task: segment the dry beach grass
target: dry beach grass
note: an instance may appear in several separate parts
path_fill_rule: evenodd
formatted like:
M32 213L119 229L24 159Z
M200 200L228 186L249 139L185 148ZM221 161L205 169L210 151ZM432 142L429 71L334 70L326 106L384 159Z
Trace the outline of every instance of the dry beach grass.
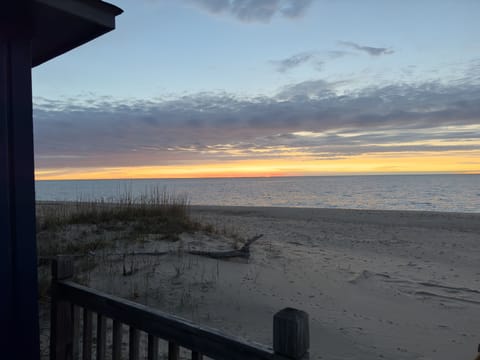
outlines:
M184 229L167 227L162 230L154 227L144 232L133 230L137 219L117 221L121 228L113 229L113 223L78 223L42 231L57 231L56 240L62 252L75 249L62 246L81 246L81 255L76 264L83 270L77 274L77 280L96 288L162 309L219 329L267 344L271 343L271 321L273 313L286 306L297 307L310 313L311 329L312 359L346 359L367 360L379 358L392 359L472 359L478 341L480 294L480 273L478 260L480 256L480 215L447 213L239 207L193 207L185 206ZM249 259L213 259L188 253L190 249L219 251L238 248L244 241L261 232L265 236L254 244ZM39 249L45 248L51 256L50 237L39 232ZM102 240L102 246L78 245L81 239L95 241L97 234ZM120 256L131 252L167 253L161 256L141 255ZM52 209L63 204L42 204ZM113 205L100 204L108 208Z

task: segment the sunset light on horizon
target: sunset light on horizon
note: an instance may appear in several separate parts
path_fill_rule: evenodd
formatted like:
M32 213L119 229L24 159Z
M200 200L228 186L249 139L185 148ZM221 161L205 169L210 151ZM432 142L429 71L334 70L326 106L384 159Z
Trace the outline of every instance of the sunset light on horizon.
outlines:
M404 174L426 174L441 173L464 174L478 174L478 161L480 154L480 150L467 153L440 154L436 153L404 154L400 155L395 153L388 154L368 155L335 160L310 160L306 159L290 160L246 160L235 162L202 164L178 166L136 166L128 167L76 168L37 170L36 176L37 180L81 180L106 179L204 178L255 177L309 176L352 175Z

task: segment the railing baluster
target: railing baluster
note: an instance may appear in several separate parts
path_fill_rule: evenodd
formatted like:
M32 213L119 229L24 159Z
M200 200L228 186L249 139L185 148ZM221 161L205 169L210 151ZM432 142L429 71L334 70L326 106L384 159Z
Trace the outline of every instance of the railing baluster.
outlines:
M105 360L106 358L106 321L106 317L98 313L97 318L97 355L96 360Z
M129 360L139 360L140 356L139 357L140 343L140 331L135 328L131 326L130 328L129 339Z
M62 299L58 290L58 282L62 280L71 279L74 273L73 260L69 257L64 257L60 256L52 262L52 293L51 314L50 359L53 360L71 359L73 356L73 315L71 302Z
M79 346L80 328L80 309L79 307L72 304L72 323L73 328L72 339L72 355L74 360L78 360L79 359L80 351Z
M168 344L168 360L178 360L180 359L179 354L179 346L175 343L170 341Z
M85 308L84 307L83 314L83 332L82 355L82 360L92 360L92 312Z
M191 358L193 360L201 360L203 359L203 355L202 354L198 352L192 351Z
M157 360L159 359L158 352L158 338L157 338L154 336L149 334L148 337L148 360Z
M112 350L112 359L115 360L119 360L121 359L122 347L122 330L123 326L121 322L117 320L114 320L113 323Z

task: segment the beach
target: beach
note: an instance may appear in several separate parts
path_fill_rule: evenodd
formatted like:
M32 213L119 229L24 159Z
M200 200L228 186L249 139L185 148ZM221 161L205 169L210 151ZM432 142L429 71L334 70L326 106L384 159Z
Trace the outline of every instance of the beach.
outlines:
M94 252L95 266L85 266L77 280L95 288L137 301L243 338L268 345L272 343L272 315L286 306L305 310L309 314L311 341L310 359L420 359L427 360L473 359L479 341L480 277L480 214L408 211L390 211L257 207L191 206L190 216L200 223L209 224L222 231L182 233L177 241L160 241L153 234L135 242L117 241L113 247ZM249 258L214 259L190 254L190 250L217 251L239 248L244 240L257 235L264 235L251 245ZM163 256L139 255L124 257L114 255L120 252L170 252Z

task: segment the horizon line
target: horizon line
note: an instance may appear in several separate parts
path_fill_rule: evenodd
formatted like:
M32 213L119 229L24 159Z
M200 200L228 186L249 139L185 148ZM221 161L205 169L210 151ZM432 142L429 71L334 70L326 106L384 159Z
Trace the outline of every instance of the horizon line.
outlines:
M144 177L134 178L136 177L128 178L127 177L121 178L80 178L58 179L53 178L37 179L33 180L36 182L49 181L99 181L140 180L181 180L190 179L194 180L219 179L257 179L280 178L324 177L349 177L372 176L417 176L440 175L480 175L480 172L403 172L399 173L362 173L340 174L307 175L275 175L253 176L226 176L188 177Z

